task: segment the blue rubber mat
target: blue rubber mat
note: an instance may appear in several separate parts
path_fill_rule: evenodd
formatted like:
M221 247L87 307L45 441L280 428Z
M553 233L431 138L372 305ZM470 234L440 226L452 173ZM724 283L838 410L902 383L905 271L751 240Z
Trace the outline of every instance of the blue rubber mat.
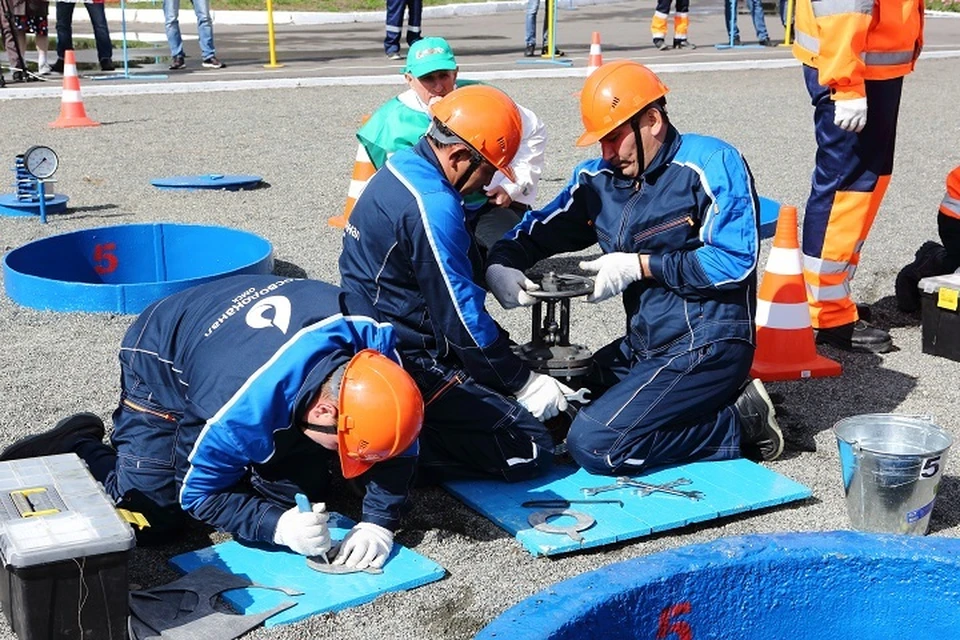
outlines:
M663 484L682 477L692 481L678 489L701 492L704 496L699 500L656 492L641 496L634 488L624 487L590 496L584 495L582 489L612 485L617 479L592 474L571 465L559 465L545 476L524 482L508 483L492 480L469 480L448 482L443 485L446 490L516 537L523 546L535 556L561 554L637 538L691 524L804 499L813 495L810 489L784 476L745 459L700 462L663 469L636 478L652 484ZM544 508L521 506L526 500L621 500L624 504L571 504L568 509L592 516L597 523L580 533L582 540L578 541L566 534L548 533L537 530L528 522L529 515ZM551 526L568 527L577 522L571 516L558 516L547 521Z
M444 568L416 552L396 544L380 575L357 573L342 575L329 575L309 569L304 557L285 550L244 545L233 540L173 557L170 564L180 572L187 573L204 565L212 565L222 570L245 577L255 583L267 586L280 586L302 591L303 595L289 596L279 592L253 588L226 592L223 597L241 614L263 612L283 602L294 600L296 605L269 618L264 625L268 627L295 622L317 614L336 611L369 602L384 593L411 589L441 579L445 573ZM339 514L331 513L330 524L332 537L335 542L343 538L355 522Z

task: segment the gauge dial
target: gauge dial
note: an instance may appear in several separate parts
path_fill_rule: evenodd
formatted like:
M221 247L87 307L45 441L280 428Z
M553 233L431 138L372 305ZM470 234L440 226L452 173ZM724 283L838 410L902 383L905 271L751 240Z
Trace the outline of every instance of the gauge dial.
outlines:
M58 169L59 161L57 154L50 148L45 146L37 145L29 148L24 154L24 164L26 169L30 174L39 179L46 179L53 175Z

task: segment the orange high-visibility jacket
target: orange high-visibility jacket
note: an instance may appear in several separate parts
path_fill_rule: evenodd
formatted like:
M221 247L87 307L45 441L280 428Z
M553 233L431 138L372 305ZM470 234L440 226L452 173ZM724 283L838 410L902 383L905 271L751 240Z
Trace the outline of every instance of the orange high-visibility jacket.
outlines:
M883 80L904 76L912 71L922 46L922 38L924 5L922 0L797 0L796 13L796 37L793 47L793 55L803 63L818 69L820 84L831 89L835 100L865 98L864 80Z
M939 212L950 217L960 219L960 165L948 174L947 181L947 188L946 193L940 205Z

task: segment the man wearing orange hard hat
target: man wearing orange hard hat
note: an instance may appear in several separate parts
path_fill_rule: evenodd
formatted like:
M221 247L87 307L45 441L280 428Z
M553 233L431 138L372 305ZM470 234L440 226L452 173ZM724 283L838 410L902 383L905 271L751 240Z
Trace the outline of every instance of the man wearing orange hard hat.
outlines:
M662 465L745 456L770 461L782 453L783 441L772 403L758 379L747 383L755 345L756 270L759 246L759 204L749 167L735 147L715 138L677 132L666 112L667 86L647 67L631 61L606 63L588 77L581 92L581 115L585 130L578 140L579 147L600 143L601 157L581 162L567 186L543 209L532 211L491 252L485 279L505 309L534 302L523 271L551 255L597 247L602 255L579 265L596 279L588 302L597 303L620 294L627 321L626 335L597 351L586 383L598 398L578 411L566 440L572 458L590 472L613 475L636 474Z
M120 507L144 514L150 525L137 533L139 542L165 541L182 526L185 514L247 541L282 545L305 556L325 556L331 545L325 505L334 468L365 486L361 521L347 534L333 563L359 569L381 566L388 558L414 473L423 413L423 400L413 380L398 364L393 326L383 322L366 300L323 282L248 274L210 282L173 295L149 306L128 330L120 350L122 400L113 415L112 447L102 443L105 425L95 414L81 413L61 421L53 430L19 440L0 453L3 460L73 452L80 456ZM303 493L313 506L302 511L295 503L296 494Z
M553 442L542 422L566 408L565 393L573 392L549 376L534 373L512 350L509 337L484 308L486 292L481 283L482 259L464 209L463 196L484 188L498 169L511 180L514 176L510 166L521 140L521 118L513 101L503 92L488 86L472 85L454 90L431 106L432 121L427 132L413 147L395 152L371 180L359 198L345 229L340 260L341 286L368 298L397 329L399 346L405 367L422 391L426 406L419 467L430 480L485 475L514 481L541 473L552 462Z

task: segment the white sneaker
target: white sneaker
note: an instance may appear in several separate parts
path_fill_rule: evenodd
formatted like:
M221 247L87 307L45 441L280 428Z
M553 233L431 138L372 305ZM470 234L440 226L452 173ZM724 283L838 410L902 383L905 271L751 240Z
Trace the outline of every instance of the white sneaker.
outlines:
M40 65L38 69L37 75L44 76L52 74L52 68L49 64L45 63Z

